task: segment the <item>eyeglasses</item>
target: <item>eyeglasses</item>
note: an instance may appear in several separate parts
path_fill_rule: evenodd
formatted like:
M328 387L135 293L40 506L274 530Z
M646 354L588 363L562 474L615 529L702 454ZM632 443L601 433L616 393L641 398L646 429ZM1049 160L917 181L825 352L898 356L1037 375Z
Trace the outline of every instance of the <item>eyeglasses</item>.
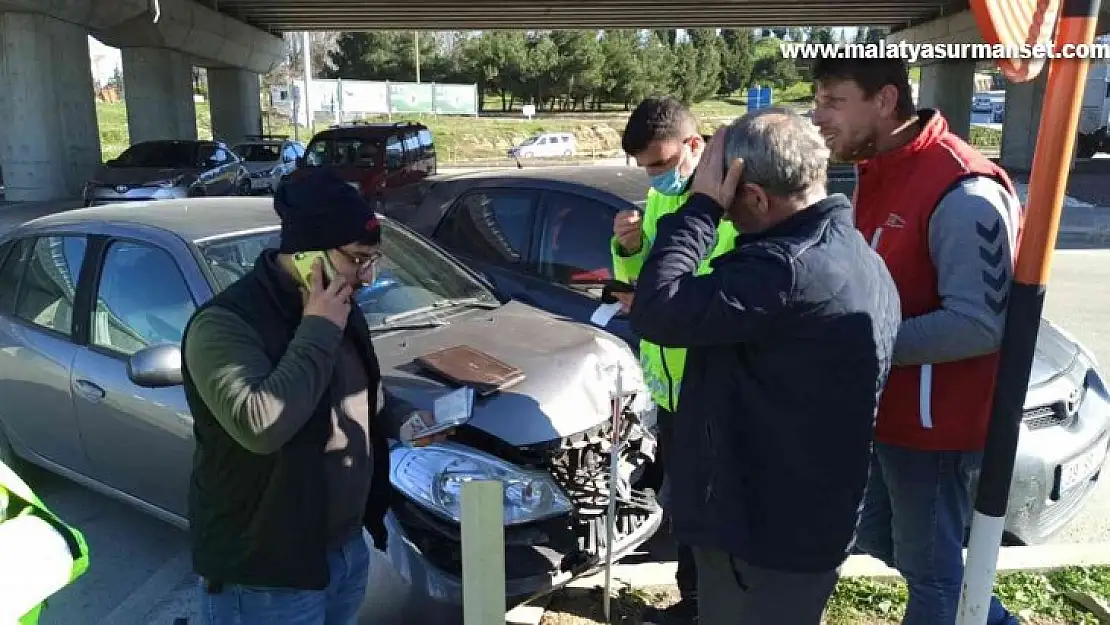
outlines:
M381 252L373 252L367 255L359 254L354 254L338 247L336 251L347 260L359 268L360 272L376 264L382 257Z

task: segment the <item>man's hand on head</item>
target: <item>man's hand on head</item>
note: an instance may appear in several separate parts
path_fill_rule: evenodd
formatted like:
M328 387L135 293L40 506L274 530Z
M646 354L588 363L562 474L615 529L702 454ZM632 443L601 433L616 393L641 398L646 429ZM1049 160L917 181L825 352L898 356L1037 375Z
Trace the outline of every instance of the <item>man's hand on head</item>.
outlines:
M727 171L722 171L718 164L724 161L727 126L718 130L709 142L702 157L697 172L691 183L691 194L704 194L711 198L720 206L725 209L729 208L736 196L742 178L743 166L743 159L735 159L730 163Z

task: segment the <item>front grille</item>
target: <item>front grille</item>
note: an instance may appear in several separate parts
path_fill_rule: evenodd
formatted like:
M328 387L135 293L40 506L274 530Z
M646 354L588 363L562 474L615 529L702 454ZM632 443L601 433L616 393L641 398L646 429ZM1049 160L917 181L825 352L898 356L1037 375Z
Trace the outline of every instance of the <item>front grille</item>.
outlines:
M470 445L519 465L549 471L574 504L572 515L506 528L506 576L511 579L561 572L582 573L596 566L604 552L606 538L605 521L608 510L609 445L611 428L607 421L578 434L531 447L514 447L473 428L461 427L455 441ZM643 475L651 459L641 450L654 439L654 434L645 430L636 416L626 412L624 438L629 442L622 447L614 539L616 544L646 525L659 510L652 492L633 488ZM399 495L393 508L408 537L435 566L450 574L461 575L461 546L458 526L435 518Z
M1035 407L1024 411L1022 419L1028 430L1037 430L1057 426L1067 427L1073 425L1077 420L1079 411L1085 397L1086 387L1080 389L1078 397L1071 405L1067 400L1062 400L1046 405Z

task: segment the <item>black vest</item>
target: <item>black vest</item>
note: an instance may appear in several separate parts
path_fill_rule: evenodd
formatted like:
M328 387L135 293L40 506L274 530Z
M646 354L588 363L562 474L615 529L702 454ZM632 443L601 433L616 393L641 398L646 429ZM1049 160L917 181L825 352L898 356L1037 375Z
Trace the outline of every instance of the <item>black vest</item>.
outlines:
M188 369L188 363L183 361L184 389L194 422L195 451L188 503L193 562L196 573L212 582L316 590L327 588L329 581L326 539L327 488L324 471L324 449L329 438L333 397L326 391L313 415L295 436L276 453L261 456L246 450L227 434L200 397ZM212 305L239 315L261 336L265 351L276 367L296 331L302 315L301 296L282 288L272 250L262 253L251 272L200 307L193 316ZM369 382L373 480L363 520L378 549L385 549L386 532L383 520L391 497L387 441L374 427L380 371L364 318L355 307L347 324L346 340L354 339L360 347ZM182 351L188 338L188 325L182 343Z

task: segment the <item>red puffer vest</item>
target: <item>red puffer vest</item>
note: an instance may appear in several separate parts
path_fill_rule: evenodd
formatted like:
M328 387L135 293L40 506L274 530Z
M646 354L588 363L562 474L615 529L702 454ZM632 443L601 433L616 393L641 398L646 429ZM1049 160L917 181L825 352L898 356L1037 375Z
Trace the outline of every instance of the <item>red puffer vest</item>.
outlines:
M916 138L902 148L879 155L858 165L858 180L853 200L857 227L885 261L899 289L903 319L922 315L941 308L936 271L931 261L928 240L929 221L940 200L966 177L991 176L1013 193L1015 188L1005 172L952 132L940 112L926 109L919 112L923 128ZM978 451L984 448L995 383L999 352L955 362L893 367L880 402L876 430L876 441L922 450Z

